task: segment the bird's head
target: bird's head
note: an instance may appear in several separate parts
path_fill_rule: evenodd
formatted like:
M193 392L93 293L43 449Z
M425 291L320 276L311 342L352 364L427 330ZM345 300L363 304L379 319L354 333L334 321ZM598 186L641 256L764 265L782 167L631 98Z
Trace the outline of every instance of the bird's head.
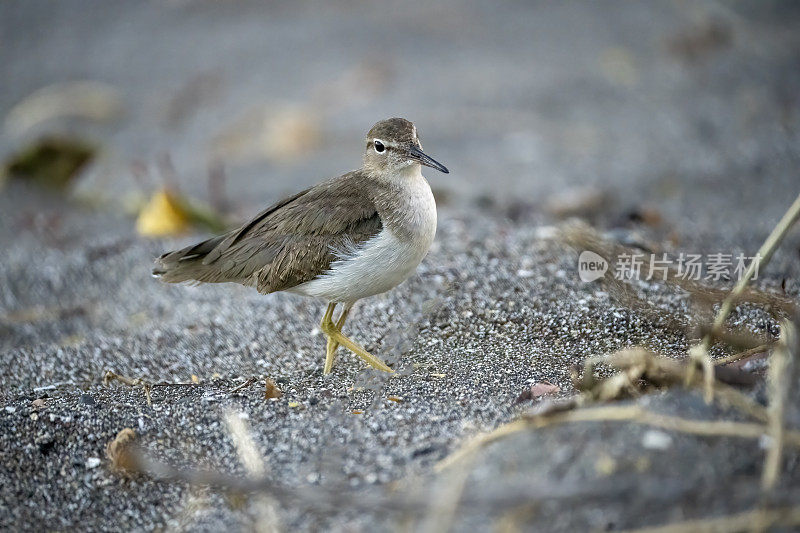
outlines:
M413 165L424 165L438 170L444 173L450 173L446 167L424 153L414 124L404 118L390 118L376 123L369 131L366 138L366 148L364 158L364 168L374 174L380 174L395 173Z

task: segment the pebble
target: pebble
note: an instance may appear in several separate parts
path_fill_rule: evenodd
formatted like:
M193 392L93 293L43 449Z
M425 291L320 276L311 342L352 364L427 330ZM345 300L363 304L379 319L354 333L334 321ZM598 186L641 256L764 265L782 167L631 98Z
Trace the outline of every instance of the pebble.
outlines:
M642 438L642 446L647 449L656 450L666 450L672 446L672 437L668 434L659 430L652 430L652 429L645 432Z

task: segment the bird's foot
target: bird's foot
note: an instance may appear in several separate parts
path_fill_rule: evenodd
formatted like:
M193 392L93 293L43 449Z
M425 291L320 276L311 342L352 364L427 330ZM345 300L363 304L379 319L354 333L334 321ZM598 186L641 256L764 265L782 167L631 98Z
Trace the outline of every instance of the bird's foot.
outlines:
M333 340L333 338L327 335L326 358L324 368L324 374L329 374L331 371L336 358L336 350L338 349L339 343Z
M330 373L335 360L335 353L339 346L339 343L330 337L327 338L326 359L324 370L324 374ZM344 307L340 316L336 323L335 327L340 333L350 311L352 304L346 304Z
M340 330L341 326L346 318L349 309L345 308L337 324L334 324L331 318L335 304L330 304L321 323L320 327L327 337L326 358L324 373L326 374L331 371L335 358L335 352L340 344L358 356L372 367L382 371L391 373L394 371L382 361L365 350L365 349L342 334Z

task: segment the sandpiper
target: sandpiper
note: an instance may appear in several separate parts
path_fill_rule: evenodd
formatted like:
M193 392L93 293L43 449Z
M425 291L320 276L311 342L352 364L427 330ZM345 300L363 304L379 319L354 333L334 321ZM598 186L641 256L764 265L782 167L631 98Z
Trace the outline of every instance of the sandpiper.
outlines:
M338 346L343 345L375 369L393 372L385 363L342 334L341 330L354 303L360 299L388 291L402 282L415 270L430 248L436 231L437 217L435 201L428 183L421 173L422 164L448 174L447 168L424 153L414 125L404 118L391 118L377 123L368 131L362 168L320 183L270 206L238 229L177 251L166 253L157 259L153 275L167 282L237 283L254 287L263 294L284 291L325 299L328 304L320 325L328 340L324 373L331 372ZM344 305L335 323L333 317L337 304Z

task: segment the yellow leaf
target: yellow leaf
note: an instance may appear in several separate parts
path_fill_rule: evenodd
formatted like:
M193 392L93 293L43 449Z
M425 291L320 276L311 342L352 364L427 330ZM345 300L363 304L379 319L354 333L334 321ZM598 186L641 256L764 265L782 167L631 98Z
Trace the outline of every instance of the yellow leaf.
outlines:
M137 231L144 236L163 236L179 234L188 230L190 225L189 216L176 197L166 189L161 189L153 195L140 212L136 224Z

